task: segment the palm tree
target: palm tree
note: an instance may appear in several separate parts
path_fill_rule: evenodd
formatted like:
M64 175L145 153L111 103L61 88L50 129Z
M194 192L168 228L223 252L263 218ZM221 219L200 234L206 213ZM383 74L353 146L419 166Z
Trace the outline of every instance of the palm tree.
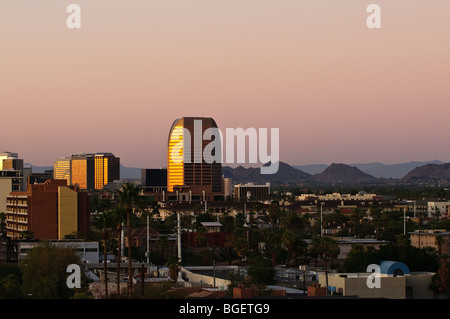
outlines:
M119 200L120 206L124 208L126 212L127 222L127 230L128 252L128 297L131 298L132 296L132 269L131 238L131 216L133 212L134 207L138 204L140 200L140 196L141 188L137 186L133 183L126 183L122 185L122 189L118 191L119 196Z
M291 253L296 240L296 235L293 231L289 230L284 230L282 233L281 238L281 242L284 247L287 251L287 256L286 265L289 266Z
M107 244L109 237L109 229L111 229L113 225L113 216L110 210L100 213L95 217L94 221L94 225L99 231L100 229L102 233L103 245L103 252L104 274L105 294L105 298L108 298L108 285L107 262Z
M445 242L443 236L436 236L435 239L435 243L438 249L438 256L440 262L442 255L442 246Z
M328 237L323 237L319 238L314 238L312 242L312 249L313 253L321 259L324 266L326 279L327 293L328 295L328 267L330 262L336 258L340 254L340 249L339 245L337 241Z
M0 225L2 237L3 239L6 238L5 233L4 235L4 230L6 218L7 217L5 213L4 212L0 212Z
M116 207L111 211L112 215L112 218L113 222L116 226L118 244L117 263L117 279L116 277L117 285L117 298L120 298L120 276L121 260L122 252L121 248L122 236L122 232L123 224L126 218L126 214L125 210L121 207Z

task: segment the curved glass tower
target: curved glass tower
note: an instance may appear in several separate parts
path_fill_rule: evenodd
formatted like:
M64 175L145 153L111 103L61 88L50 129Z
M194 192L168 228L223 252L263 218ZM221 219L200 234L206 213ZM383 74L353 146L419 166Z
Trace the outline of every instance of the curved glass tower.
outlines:
M188 194L190 199L200 198L199 199L211 200L216 196L222 196L222 175L220 162L207 162L203 157L203 152L206 146L211 143L211 140L203 139L204 131L210 128L217 128L217 124L212 118L198 117L185 117L175 120L171 127L168 140L167 188L168 192L176 192Z

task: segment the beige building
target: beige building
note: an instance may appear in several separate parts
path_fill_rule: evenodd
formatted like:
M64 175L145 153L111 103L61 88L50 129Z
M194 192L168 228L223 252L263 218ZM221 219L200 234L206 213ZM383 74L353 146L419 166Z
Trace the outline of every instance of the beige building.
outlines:
M443 229L427 229L425 230L416 230L410 234L411 245L418 248L431 247L435 249L443 255L450 255L450 232ZM439 248L439 240L436 238L442 238Z
M332 273L328 274L328 290L330 295L355 296L362 298L402 299L429 299L433 298L433 291L429 288L434 272L410 272L407 266L403 263L390 261L384 261L379 264L379 272L373 273ZM326 277L324 273L319 273L319 281L320 285L326 287Z

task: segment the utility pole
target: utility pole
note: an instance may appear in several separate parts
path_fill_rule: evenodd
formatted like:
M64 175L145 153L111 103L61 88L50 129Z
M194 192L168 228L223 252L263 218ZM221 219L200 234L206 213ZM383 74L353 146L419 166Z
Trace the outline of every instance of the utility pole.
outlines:
M181 264L182 259L181 248L181 231L180 218L180 214L181 213L177 212L177 234L178 256L178 260Z
M406 235L406 207L404 207L404 228L403 226L404 230L404 235Z
M323 235L323 224L322 209L322 203L319 205L321 205L320 208L321 206L320 221L320 226L321 224L320 231L320 237L324 236Z
M181 213L177 212L177 228L178 254L178 261L180 265L180 269L179 271L178 278L182 278L181 264L182 260L181 243L181 227L180 218L180 214Z
M149 264L149 252L150 248L149 239L150 241L149 232L149 216L147 213L147 264Z
M216 267L215 258L213 261L213 276L214 280L213 283L213 287L216 288Z

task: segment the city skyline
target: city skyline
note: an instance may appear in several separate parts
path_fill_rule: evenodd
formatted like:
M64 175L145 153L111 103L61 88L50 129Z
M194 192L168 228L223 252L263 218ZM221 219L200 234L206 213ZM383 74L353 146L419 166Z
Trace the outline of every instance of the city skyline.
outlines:
M438 160L450 163L450 151L445 147L450 128L446 122L449 115L450 46L448 42L450 22L447 18L450 6L449 2L397 1L376 0L381 8L382 27L378 30L367 29L366 23L368 2L358 3L348 0L299 3L291 1L245 1L238 4L225 1L129 1L75 1L81 8L82 28L70 31L65 24L67 3L44 0L38 3L2 2L0 6L0 37L4 43L0 68L0 105L14 120L3 121L1 132L0 151L17 152L24 161L37 166L50 166L60 157L76 153L113 152L126 167L163 167L167 161L165 144L172 121L180 117L200 116L214 118L219 128L280 128L280 160L291 165L382 162L386 164Z

